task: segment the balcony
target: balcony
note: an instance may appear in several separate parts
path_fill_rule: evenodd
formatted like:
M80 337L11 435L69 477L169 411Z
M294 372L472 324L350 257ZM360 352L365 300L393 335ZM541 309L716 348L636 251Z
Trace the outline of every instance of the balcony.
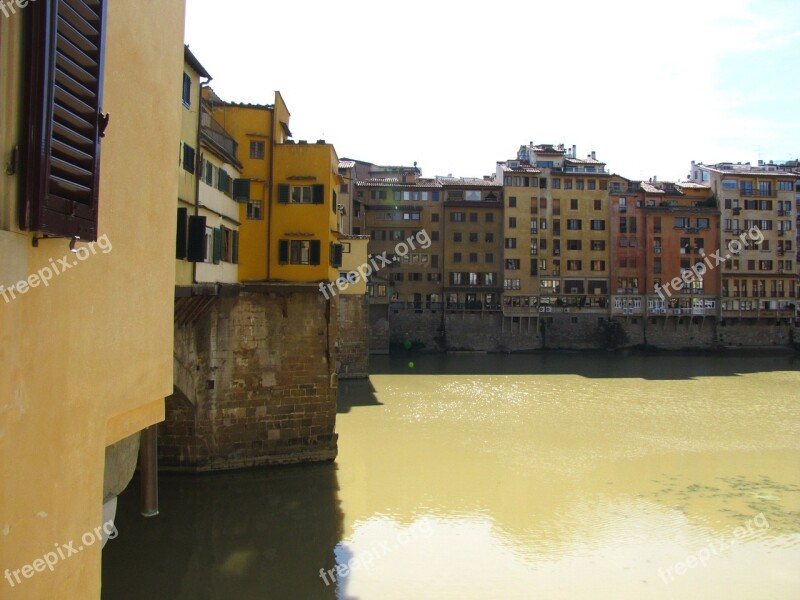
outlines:
M751 188L744 188L740 187L739 192L741 196L756 197L777 197L777 191L774 189L770 189L766 190Z
M224 128L211 118L207 112L203 111L200 130L201 137L211 144L217 147L230 161L232 164L242 167L237 158L238 144L228 133Z

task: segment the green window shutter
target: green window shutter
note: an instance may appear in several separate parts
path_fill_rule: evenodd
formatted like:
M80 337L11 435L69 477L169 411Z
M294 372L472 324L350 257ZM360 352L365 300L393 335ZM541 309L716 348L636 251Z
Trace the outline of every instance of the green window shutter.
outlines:
M313 191L312 200L314 204L324 204L324 185L320 184L314 184L313 187Z
M234 229L232 236L232 264L238 264L239 260L239 232Z
M321 244L319 240L311 240L310 243L309 264L314 265L320 265Z
M184 142L183 153L183 169L190 173L193 174L195 173L195 149Z
M187 256L187 251L188 239L187 235L188 219L188 212L187 208L178 208L177 219L176 246L176 259L185 259Z
M342 244L331 243L331 266L338 268L342 267L343 252L343 248Z
M231 195L231 187L230 183L231 179L227 172L220 168L218 175L218 189L227 195Z
M209 161L205 161L205 181L208 186L213 186L213 168L214 170L213 164Z
M221 259L222 251L222 232L220 228L213 228L213 264L219 264Z
M238 202L247 203L250 199L250 179L235 179L233 182L233 199Z
M290 195L290 186L287 184L278 184L278 203L289 203Z
M335 189L332 194L333 195L332 208L332 212L336 213L337 205L337 195L335 191Z
M206 225L206 216L190 216L188 230L188 248L187 259L191 262L204 262L206 259L205 251L206 251L205 239Z
M289 240L279 240L279 264L289 264Z

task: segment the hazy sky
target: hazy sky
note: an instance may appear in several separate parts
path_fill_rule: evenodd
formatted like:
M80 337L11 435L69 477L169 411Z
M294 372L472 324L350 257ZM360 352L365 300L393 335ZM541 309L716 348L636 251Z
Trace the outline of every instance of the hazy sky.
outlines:
M691 162L789 160L800 156L800 5L799 0L539 1L355 1L187 0L186 42L213 77L212 87L225 100L272 104L275 90L280 90L289 108L294 139L327 139L342 156L383 164L411 164L416 160L424 175L480 176L494 172L496 161L513 158L519 146L526 142L576 144L581 157L594 150L612 171L631 178L685 179Z

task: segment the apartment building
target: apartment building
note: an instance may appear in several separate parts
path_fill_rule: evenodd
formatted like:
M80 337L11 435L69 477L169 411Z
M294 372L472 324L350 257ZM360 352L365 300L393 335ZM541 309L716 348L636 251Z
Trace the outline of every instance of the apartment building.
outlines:
M716 198L721 212L721 223L718 244L730 257L721 266L721 318L788 318L796 316L797 298L797 241L795 233L798 175L790 167L760 161L756 166L746 163L721 163L708 165L692 162L690 173L691 181L709 186ZM741 252L728 252L728 248L737 248L737 240L742 246Z
M689 182L676 183L651 180L647 182L629 181L625 187L614 185L611 194L611 221L613 225L611 242L612 282L612 316L717 316L720 274L705 262L705 256L717 250L719 213L709 187ZM695 272L691 269L702 262Z
M377 267L370 277L368 293L372 304L403 303L414 307L437 306L442 302L445 244L442 233L444 211L443 206L443 185L435 179L421 178L416 168L396 168L389 170L375 170L370 172L380 176L357 181L354 203L359 213L358 222L370 239L368 249L370 257L383 257L373 264Z
M609 249L609 184L612 178L603 162L598 160L593 152L585 158L578 158L575 146L568 150L564 145L531 144L519 148L516 159L498 163L497 179L503 183L506 215L504 239L504 312L509 315L575 311L608 313L610 272ZM508 229L508 224L520 225L520 219L525 226Z
M441 184L444 200L441 227L441 236L444 241L444 289L445 307L451 311L500 311L503 287L499 276L503 273L503 229L512 232L518 227L515 219L503 223L503 186L491 179L441 177L436 180ZM518 261L514 266L517 271L521 268L522 263ZM507 271L515 270L507 263ZM527 227L527 223L521 221L522 228Z

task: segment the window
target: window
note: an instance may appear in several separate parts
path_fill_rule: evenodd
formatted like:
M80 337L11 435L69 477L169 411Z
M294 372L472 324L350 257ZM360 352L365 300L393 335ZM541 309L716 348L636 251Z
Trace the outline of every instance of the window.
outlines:
M344 250L343 244L331 243L330 246L330 255L329 259L330 261L330 265L335 268L339 268L342 266L342 262Z
M567 190L573 189L573 180L571 179L565 179L564 182L564 189Z
M432 268L438 268L439 264L439 255L437 254L433 254L432 256L431 254L431 259L430 263Z
M307 265L320 265L320 240L279 240L279 264Z
M696 222L697 228L704 229L708 229L709 227L709 219L707 218L697 218Z
M737 184L736 180L730 179L723 179L722 182L722 187L725 189L735 189L737 188Z
M212 187L214 186L214 173L216 169L214 165L209 161L206 160L204 164L204 182L208 185Z
M510 249L515 249L517 246L517 242L516 238L505 238L505 248Z
M195 174L195 149L184 142L183 144L182 163L183 169L190 173Z
M466 213L462 212L452 212L450 215L450 221L453 222L464 222L466 219Z
M472 243L477 243L478 241L478 233L476 232L473 232L469 233L469 241Z
M690 227L690 219L687 217L676 217L674 220L674 228L686 228Z
M340 193L346 194L349 190L349 186L347 183L343 183L341 184L340 185Z
M484 262L488 264L490 264L494 262L493 255L493 253L485 253Z
M478 253L470 253L469 256L469 262L472 263L477 263L478 261Z
M469 215L469 221L472 222L478 222L478 213L472 212Z
M189 108L191 104L191 80L190 75L184 72L183 77L182 100L185 107Z
M439 194L441 194L437 191L433 191L432 194L432 201L436 202L439 201Z
M605 265L605 261L601 260L594 260L592 261L591 262L591 270L594 271L604 271L606 267Z
M265 141L260 141L254 140L250 142L250 158L259 160L265 158Z
M517 204L516 197L512 197L509 197L509 207L514 208L518 205Z
M178 208L177 217L176 246L176 259L187 259L188 243L188 209L184 207Z
M255 200L249 199L247 205L247 216L246 214L248 220L259 220L263 218L262 201L260 200Z
M570 199L570 210L577 210L578 208L578 200L576 199Z
M370 198L373 200L383 200L387 198L387 192L384 190L371 190L370 194Z
M584 180L578 179L577 179L575 183L575 189L578 190L584 190L585 186L585 184Z
M605 230L605 221L603 220L592 220L590 223L590 229L594 231L601 231Z
M324 204L324 185L319 184L302 186L296 186L285 184L278 184L278 203L317 204Z
M432 214L431 215L431 222L439 222L439 213L434 213Z
M453 237L453 242L454 242L458 243L462 241L462 233L460 232L454 232Z
M459 252L455 252L453 255L453 262L456 263L460 263L462 260L462 254Z
M602 208L602 201L599 199L595 199L594 202L594 209L597 210L601 210Z
M570 230L581 230L582 228L582 221L579 219L568 219L567 222L567 229Z
M437 231L432 231L431 234L431 240L434 241L439 241L439 232Z
M793 185L791 181L779 181L777 185L778 192L779 191L792 191L793 189Z
M493 233L489 232L488 232L486 233L485 234L485 242L488 243L493 243L494 238L493 237Z
M577 271L581 270L582 266L582 261L578 260L568 260L567 263L567 270L570 271Z
M595 190L596 188L596 180L590 179L587 183L587 189L590 190Z
M486 223L490 223L494 222L494 214L490 212L487 212L485 215L485 221Z
M552 189L560 189L561 187L561 179L559 178L553 178L552 181Z
M506 270L519 270L521 262L520 259L506 259L505 262L505 266Z
M509 217L509 222L508 227L511 228L516 228L517 221L516 217Z
M604 251L605 249L605 241L603 240L591 240L590 247L591 251Z
M581 250L581 240L567 240L567 249L570 250L577 251Z

